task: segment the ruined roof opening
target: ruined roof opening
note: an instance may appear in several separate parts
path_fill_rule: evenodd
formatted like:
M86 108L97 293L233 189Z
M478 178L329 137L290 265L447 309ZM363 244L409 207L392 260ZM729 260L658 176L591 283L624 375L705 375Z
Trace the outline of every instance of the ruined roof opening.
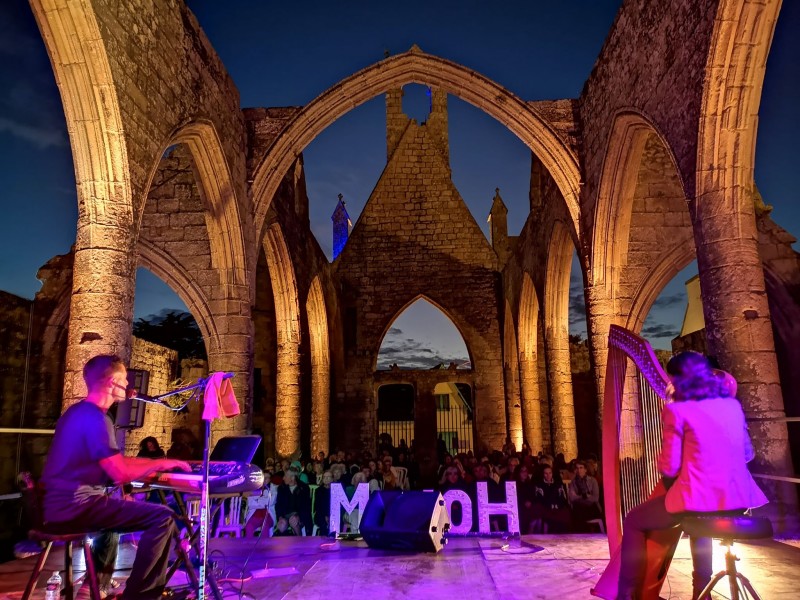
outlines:
M311 230L329 260L337 256L334 245L341 250L345 244L334 242L335 216L341 193L351 224L356 227L363 209L387 166L387 128L386 95L379 95L339 118L318 135L303 151ZM445 141L447 148L442 159L451 169L451 179L485 237L490 240L490 224L487 220L497 188L508 208L508 233L513 236L519 233L528 217L531 162L530 150L505 126L487 113L450 94L446 99ZM432 100L429 86L416 84L403 85L402 111L406 118L415 119L420 127L428 127Z

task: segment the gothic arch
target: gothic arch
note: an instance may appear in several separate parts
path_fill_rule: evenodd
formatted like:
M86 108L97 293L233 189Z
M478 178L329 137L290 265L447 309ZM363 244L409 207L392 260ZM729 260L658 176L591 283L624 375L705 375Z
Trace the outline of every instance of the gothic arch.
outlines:
M93 8L88 0L81 0L64 4L56 0L31 0L31 6L47 49L61 97L71 142L79 201L79 224L90 225L95 223L98 217L111 212L118 222L105 225L129 226L133 221L131 189L126 145L117 94L110 66Z
M165 148L180 143L186 144L192 156L196 182L205 206L207 217L206 221L211 249L212 266L219 272L221 285L247 285L247 256L244 235L245 226L239 207L230 171L218 134L212 123L208 121L196 121L180 128L172 136ZM159 167L156 165L152 173Z
M378 338L378 344L374 356L372 367L372 371L376 372L378 356L384 340L391 326L406 310L410 306L420 299L423 299L439 310L453 325L456 328L465 344L472 368L475 368L474 360L469 341L457 319L455 319L451 313L440 304L424 294L418 294L412 298L398 309L385 325L381 334Z
M362 70L339 82L312 101L299 112L273 143L254 172L253 195L255 206L255 230L260 234L264 225L267 211L284 175L298 155L316 136L341 116L375 96L410 83L424 84L437 87L479 108L503 124L534 152L551 174L564 198L571 219L570 228L576 235L579 230L579 203L580 171L577 157L555 133L552 127L528 104L498 84L476 72L451 61L424 53L415 46L407 52L388 58Z
M328 323L325 300L318 275L312 282L306 303L310 342L311 364L311 400L312 404L311 427L311 453L314 457L320 452L329 453L330 424L330 381L331 377Z
M275 443L277 455L282 458L297 457L300 451L300 402L301 398L300 387L301 370L299 349L301 337L299 300L296 279L288 248L281 230L277 224L272 224L267 230L264 240L264 249L273 291L277 337L277 358L276 389L280 390L276 400L276 428Z
M203 291L190 276L182 266L169 255L150 242L140 239L138 245L139 266L148 269L168 285L183 301L197 322L206 344L207 353L211 355L220 348L220 341L213 314Z
M571 261L575 246L567 226L560 221L556 221L551 232L547 255L546 276L544 292L545 338L548 378L551 394L552 419L554 430L554 452L562 452L566 456L577 456L577 439L570 359L568 313Z
M535 452L543 448L541 397L539 381L538 331L539 325L539 301L530 274L523 271L523 280L520 298L518 321L520 387L522 413L523 437L528 443L531 449Z
M610 135L604 160L594 217L590 274L592 286L603 285L611 301L615 302L621 271L627 261L629 236L636 183L645 146L651 135L656 135L666 151L674 167L675 173L680 181L680 175L675 158L664 138L658 131L653 123L638 113L625 111L617 114Z

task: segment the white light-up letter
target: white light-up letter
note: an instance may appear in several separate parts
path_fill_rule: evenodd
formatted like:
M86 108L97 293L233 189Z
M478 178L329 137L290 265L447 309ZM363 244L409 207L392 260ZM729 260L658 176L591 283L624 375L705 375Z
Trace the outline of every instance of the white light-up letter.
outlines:
M466 492L456 489L452 489L445 492L443 495L446 505L447 512L451 522L449 533L462 535L469 533L472 528L472 503L470 498ZM461 522L457 525L453 522L451 506L456 502L461 505L462 513L462 517Z
M508 531L511 533L520 533L516 487L515 482L505 482L506 500L504 503L490 503L488 499L488 491L486 482L478 482L477 485L479 529L480 533L490 533L490 528L489 515L507 515L508 519Z
M358 511L351 523L357 530L360 524L360 520L369 499L369 485L366 483L359 483L351 500L348 499L343 487L341 483L331 483L329 532L338 534L341 533L341 508L343 508L347 514L352 516L354 511Z

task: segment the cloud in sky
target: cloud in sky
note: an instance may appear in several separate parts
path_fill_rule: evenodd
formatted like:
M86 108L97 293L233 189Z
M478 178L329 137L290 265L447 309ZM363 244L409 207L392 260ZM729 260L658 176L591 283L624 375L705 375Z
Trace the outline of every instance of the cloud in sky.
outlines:
M427 344L413 338L401 337L404 333L396 328L390 328L383 341L379 354L377 364L377 369L388 369L391 365L395 364L404 369L429 369L440 364L449 365L450 361L460 365L468 361L468 357L456 355L443 349L433 349Z
M674 294L663 295L656 300L653 305L653 308L665 308L681 304L685 304L687 302L686 293L679 292Z
M5 132L9 133L25 141L30 142L41 149L45 149L49 147L61 147L66 146L66 138L61 130L54 130L48 127L34 125L30 125L18 122L5 118L0 118L0 133Z
M643 337L650 338L667 338L671 339L678 336L680 333L680 328L670 324L660 323L651 323L642 328L642 333Z

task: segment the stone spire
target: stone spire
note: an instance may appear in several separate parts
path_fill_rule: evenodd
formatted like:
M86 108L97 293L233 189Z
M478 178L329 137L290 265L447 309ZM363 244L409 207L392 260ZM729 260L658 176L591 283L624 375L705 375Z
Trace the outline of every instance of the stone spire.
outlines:
M507 222L507 208L499 193L499 188L497 188L493 201L488 221L490 222L491 240L492 246L501 262L505 263L509 253L508 233Z
M331 218L333 225L333 259L336 259L343 249L347 241L352 225L351 221L346 209L342 194L338 194L338 202Z
M430 114L426 123L426 126L438 149L449 166L449 149L447 95L446 91L435 88L429 88L429 92L431 100L430 107Z

